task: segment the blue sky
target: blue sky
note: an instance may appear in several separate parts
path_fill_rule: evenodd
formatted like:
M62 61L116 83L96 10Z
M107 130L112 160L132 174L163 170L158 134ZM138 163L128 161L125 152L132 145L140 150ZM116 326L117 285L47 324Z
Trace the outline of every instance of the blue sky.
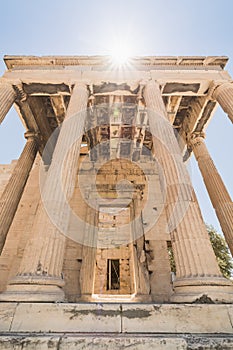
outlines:
M95 0L40 0L36 1L28 0L1 0L0 5L1 12L0 31L0 74L4 74L5 66L3 60L4 54L19 55L76 55L109 54L115 41L121 41L131 48L132 55L221 55L227 55L230 59L226 68L233 77L233 0L227 0L142 0L121 0L115 1ZM233 175L232 153L233 145L233 125L219 107L207 130L206 143L218 169L232 197L233 195L232 179ZM8 163L13 159L18 158L24 143L22 126L13 108L0 128L0 163ZM194 159L191 163L192 177L205 221L213 225L220 231L219 225L205 189Z

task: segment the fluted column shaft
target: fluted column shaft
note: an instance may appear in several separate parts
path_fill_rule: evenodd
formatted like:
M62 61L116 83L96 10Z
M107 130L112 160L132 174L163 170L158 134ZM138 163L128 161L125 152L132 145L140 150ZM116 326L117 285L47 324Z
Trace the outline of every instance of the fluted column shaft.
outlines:
M69 222L69 201L72 195L74 189L78 163L81 142L84 129L88 96L88 92L85 84L76 84L73 90L65 119L62 125L55 149L53 155L51 164L42 189L42 202L36 215L33 227L33 236L27 245L24 254L17 276L11 281L5 294L8 301L7 291L17 300L28 300L43 301L64 300L64 294L60 287L64 285L62 277L62 271L65 243L65 239Z
M207 284L209 293L212 285L228 285L232 288L230 283L223 278L220 272L196 198L185 166L182 157L172 126L169 122L158 84L151 80L146 86L144 92L144 96L147 108L150 129L153 139L153 147L155 155L163 170L165 181L164 191L166 191L166 201L165 206L168 223L168 232L170 232L176 265L176 280L174 284L175 291L178 295L173 296L173 300L179 302L187 301L188 302L195 300L199 294L205 292ZM215 297L214 292L212 297ZM226 297L228 301L228 294Z
M84 301L90 301L94 292L95 272L96 261L97 243L97 237L96 230L97 232L98 212L89 207L87 209L86 225L85 230L85 235L83 243L82 262L80 273L81 298Z
M0 254L4 246L7 235L17 209L20 200L31 169L36 156L37 150L38 148L36 136L32 132L28 132L24 134L27 139L26 144L17 163L9 180L2 194L0 201Z
M192 135L188 142L192 148L200 169L203 179L211 200L213 206L215 210L224 234L225 238L230 250L233 256L233 204L230 196L227 190L221 177L218 172L210 155L204 141L204 136L200 135Z
M217 101L220 105L224 111L224 112L228 114L229 117L233 124L233 82L227 82L221 84L214 90L213 94L213 98L217 100Z
M144 248L145 244L145 239L144 235L142 219L141 200L139 194L134 198L133 205L133 210L134 214L133 221L133 236L134 234L133 244L134 266L136 278L135 279L135 285L136 299L143 301L150 301L150 295L149 297L150 289L149 276L148 271L145 252Z
M5 117L7 113L11 107L14 102L16 98L16 93L12 85L11 84L6 82L0 81L0 124L1 124Z

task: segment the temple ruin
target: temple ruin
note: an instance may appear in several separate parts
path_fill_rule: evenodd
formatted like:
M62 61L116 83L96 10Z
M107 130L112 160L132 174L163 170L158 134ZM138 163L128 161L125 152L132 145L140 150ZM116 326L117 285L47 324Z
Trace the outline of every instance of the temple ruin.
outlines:
M229 194L215 166L205 143L205 130L219 103L233 123L233 86L232 79L224 68L228 57L132 57L125 66L115 67L108 56L58 56L44 57L22 56L5 56L6 71L0 80L0 122L2 122L13 103L25 128L26 143L19 159L11 164L0 166L0 223L0 309L11 305L23 308L30 304L32 308L57 303L80 306L88 305L90 313L102 302L107 311L112 305L138 305L143 312L151 305L160 305L165 308L175 304L182 308L184 304L203 302L218 304L212 307L222 307L233 302L233 282L222 276L214 254L187 168L189 157L194 154L227 243L233 255L233 205ZM224 329L219 333L232 333ZM188 333L196 332L190 328ZM148 322L147 331L151 331Z

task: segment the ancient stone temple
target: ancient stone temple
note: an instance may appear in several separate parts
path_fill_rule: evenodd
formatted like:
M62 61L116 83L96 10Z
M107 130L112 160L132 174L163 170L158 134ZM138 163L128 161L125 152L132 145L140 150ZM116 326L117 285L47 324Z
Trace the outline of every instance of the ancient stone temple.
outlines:
M102 56L41 57L5 56L7 70L0 80L0 122L4 119L13 103L25 128L25 145L20 158L9 165L1 165L0 184L0 349L13 348L16 343L23 349L90 349L94 347L104 349L122 349L127 346L137 349L193 349L203 343L218 348L228 342L232 347L233 301L233 283L221 275L192 185L187 165L190 155L194 154L229 248L233 255L233 203L205 145L205 130L219 103L233 122L233 81L224 68L228 59L224 57L134 57L118 67L110 57Z

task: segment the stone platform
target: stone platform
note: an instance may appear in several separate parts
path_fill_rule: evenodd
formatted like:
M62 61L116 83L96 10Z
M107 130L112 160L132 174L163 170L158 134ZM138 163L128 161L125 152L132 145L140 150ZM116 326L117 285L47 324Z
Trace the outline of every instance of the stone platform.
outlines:
M144 350L151 349L233 349L233 305L195 304L178 305L174 304L125 304L113 303L98 304L92 303L14 303L0 303L0 349L38 349L42 350L47 349L65 350L82 349L108 349L115 350L128 348Z

